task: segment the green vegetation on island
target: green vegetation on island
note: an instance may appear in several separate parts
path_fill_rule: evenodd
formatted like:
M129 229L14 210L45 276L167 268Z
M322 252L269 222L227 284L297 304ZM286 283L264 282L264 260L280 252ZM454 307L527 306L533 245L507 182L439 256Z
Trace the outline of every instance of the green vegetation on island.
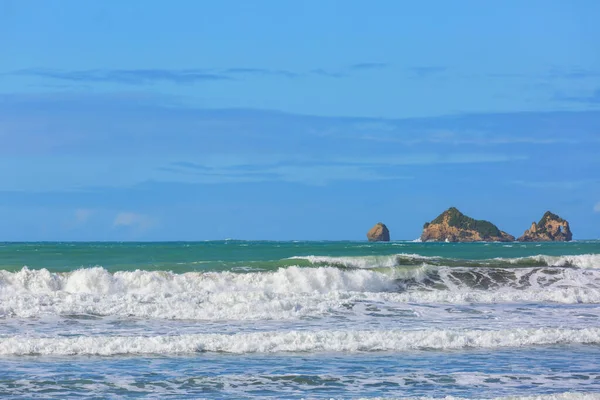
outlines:
M565 220L557 215L558 214L555 214L550 211L546 211L538 223L538 225L542 225L549 219L554 220L558 222L565 222Z
M462 213L455 207L451 207L430 223L435 224L443 223L446 214L448 217L448 225L463 230L471 230L479 233L482 237L501 236L501 231L491 222L484 220L477 220L467 216Z
M425 223L423 227L423 232L421 236L421 241L438 241L461 242L486 241L514 241L514 237L500 230L497 226L490 222L485 220L477 220L467 216L462 213L455 207L451 207L445 211L429 223Z
M568 221L549 211L546 211L538 223L533 222L530 228L526 230L522 236L517 241L530 242L559 241L568 241L572 240L572 233Z

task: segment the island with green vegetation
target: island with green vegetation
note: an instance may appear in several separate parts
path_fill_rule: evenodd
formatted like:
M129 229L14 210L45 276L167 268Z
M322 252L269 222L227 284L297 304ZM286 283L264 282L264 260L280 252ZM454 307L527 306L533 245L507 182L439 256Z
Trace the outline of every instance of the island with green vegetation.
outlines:
M533 222L530 228L526 230L522 236L518 238L518 241L525 242L565 241L572 241L572 233L568 221L549 211L546 211L538 223Z
M510 242L515 240L514 236L500 230L497 226L490 222L485 220L477 220L465 215L454 207L450 207L432 221L424 224L423 231L421 237L421 241L465 242L488 241Z

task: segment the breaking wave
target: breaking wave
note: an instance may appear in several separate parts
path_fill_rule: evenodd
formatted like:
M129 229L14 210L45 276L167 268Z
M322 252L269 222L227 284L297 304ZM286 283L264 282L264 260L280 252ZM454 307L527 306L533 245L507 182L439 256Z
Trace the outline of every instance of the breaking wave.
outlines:
M505 268L528 267L569 267L591 269L600 269L600 254L566 255L557 256L543 255L538 255L526 257L485 259L479 260L449 258L402 253L389 256L330 257L326 256L297 256L290 259L305 260L314 265L322 266L326 265L347 268L374 269L427 264L426 265L456 267L488 267Z
M45 269L32 270L25 267L17 272L0 271L0 318L28 318L49 315L88 315L170 319L221 320L295 319L310 316L321 316L345 310L356 302L381 301L396 303L483 303L518 302L600 303L600 270L551 267L540 267L511 269L440 267L426 265L418 267L396 267L381 271L369 269L348 269L329 267L304 268L288 267L269 272L236 273L232 272L192 272L180 274L163 271L122 271L111 273L100 267L81 269L66 273L52 273Z
M14 273L0 270L0 317L11 317L24 318L46 315L86 315L176 319L225 320L287 319L313 315L321 315L341 307L340 303L345 293L357 293L361 291L378 292L393 290L395 283L390 277L383 274L365 270L343 270L335 268L308 268L290 267L271 272L257 273L210 272L202 273L194 272L179 274L162 271L136 271L111 273L100 267L77 270L69 273L52 273L47 270L31 270L26 268Z
M387 330L381 331L280 331L226 334L208 334L141 336L89 336L67 337L35 337L17 336L0 338L0 355L97 355L144 354L163 354L205 352L237 353L322 352L366 352L385 351L398 352L416 350L438 350L517 347L566 344L600 344L600 328L570 329L548 328L518 329L492 331L472 330L449 330L445 329L413 331Z

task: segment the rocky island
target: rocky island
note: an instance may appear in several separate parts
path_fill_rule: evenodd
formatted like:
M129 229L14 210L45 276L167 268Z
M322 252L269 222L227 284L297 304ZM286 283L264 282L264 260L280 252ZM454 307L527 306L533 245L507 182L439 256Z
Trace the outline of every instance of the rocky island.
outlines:
M530 228L524 232L524 234L516 240L522 242L533 242L556 241L568 241L572 240L572 233L568 221L549 211L547 211L538 223L533 222Z
M390 236L389 231L385 224L378 222L375 226L368 231L367 236L369 242L386 241L384 242L390 241Z
M422 242L431 241L464 242L487 241L492 241L509 242L515 240L514 236L502 231L495 225L488 221L482 220L476 220L467 216L462 213L455 207L450 207L431 222L425 223L421 237Z

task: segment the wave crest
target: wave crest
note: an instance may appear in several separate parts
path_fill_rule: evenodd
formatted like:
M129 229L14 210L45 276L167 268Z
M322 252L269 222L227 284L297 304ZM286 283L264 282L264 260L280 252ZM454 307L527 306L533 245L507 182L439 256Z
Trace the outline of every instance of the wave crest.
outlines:
M146 294L168 291L172 293L191 292L247 292L258 291L276 293L325 293L333 291L380 291L393 289L393 285L388 276L378 272L363 270L343 270L331 267L312 268L308 269L292 266L272 272L235 273L231 272L191 272L180 274L163 271L120 271L112 273L101 267L80 269L67 273L52 273L45 269L31 270L26 267L17 272L0 271L0 295L9 295L26 292L43 293L62 291L74 294L84 293L91 294L117 294L121 293Z
M362 256L350 257L312 256L296 256L289 259L294 260L303 260L318 266L333 266L343 268L374 269L391 268L405 266L417 266L424 265L473 268L478 267L506 268L529 267L570 267L588 269L600 269L600 254L564 255L559 256L543 255L510 258L470 259L449 258L434 256L425 256L417 254L401 253L387 256Z
M102 355L133 354L165 354L203 352L246 353L311 352L364 352L387 351L398 352L416 350L440 350L478 348L495 348L566 344L600 344L600 328L572 329L546 328L518 329L492 331L472 330L441 330L405 331L394 330L374 331L280 331L226 334L208 334L148 336L92 336L35 338L18 336L5 338L0 338L0 355Z
M600 271L573 268L543 267L513 269L436 267L427 265L416 267L397 267L381 272L368 269L343 269L331 267L304 268L296 267L281 268L277 271L241 273L225 272L194 272L179 274L162 271L123 271L111 273L100 267L82 269L67 273L51 273L46 270L32 270L25 268L17 272L0 271L0 318L27 318L51 315L81 315L200 320L277 320L319 316L351 312L352 305L361 302L412 303L422 304L443 303L455 304L474 303L551 302L570 304L579 303L600 303Z

